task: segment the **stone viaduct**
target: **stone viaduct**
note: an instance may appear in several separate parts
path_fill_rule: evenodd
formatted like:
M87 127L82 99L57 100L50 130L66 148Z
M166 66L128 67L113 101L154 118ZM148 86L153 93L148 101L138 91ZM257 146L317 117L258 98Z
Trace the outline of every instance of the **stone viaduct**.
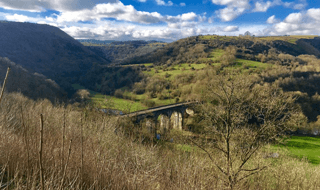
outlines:
M132 118L134 122L139 123L145 120L146 122L146 126L150 129L150 133L151 132L158 129L159 125L161 133L171 129L175 129L182 130L183 122L183 121L185 114L192 116L194 115L194 111L190 108L193 105L197 103L198 102L183 102L185 103L180 103L163 106L151 108L146 110L139 111L124 115L122 116L124 117L128 117Z

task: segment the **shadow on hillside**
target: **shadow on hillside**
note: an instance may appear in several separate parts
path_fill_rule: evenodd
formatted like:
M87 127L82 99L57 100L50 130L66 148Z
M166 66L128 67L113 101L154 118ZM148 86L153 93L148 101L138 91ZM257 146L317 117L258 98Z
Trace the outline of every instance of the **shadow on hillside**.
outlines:
M66 100L66 92L61 89L52 79L48 79L44 76L40 74L34 74L30 73L22 67L9 60L10 59L0 57L0 84L3 84L6 73L9 66L11 69L7 81L6 88L5 86L5 91L10 93L13 92L20 92L25 96L29 98L34 100L41 99L47 99L54 103L61 102Z
M131 89L135 82L139 82L145 77L142 72L140 67L121 66L117 67L116 66L112 67L96 65L85 75L80 78L80 83L89 89L99 92L103 94L112 95L114 94L115 90L120 89L126 90Z
M303 112L305 116L307 116L309 122L317 121L317 116L320 115L320 72L294 72L290 74L283 74L276 76L265 77L263 80L264 82L271 83L278 81L280 86L284 91L289 92L300 92L299 97L296 101L301 107Z

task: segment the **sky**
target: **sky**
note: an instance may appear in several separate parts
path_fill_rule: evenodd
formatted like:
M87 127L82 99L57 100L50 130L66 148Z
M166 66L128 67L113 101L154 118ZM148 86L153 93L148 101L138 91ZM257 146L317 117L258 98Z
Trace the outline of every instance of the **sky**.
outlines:
M247 31L257 36L282 35L320 35L320 1L316 0L0 0L0 20L4 20L20 22L27 22L52 25L58 27L73 37L77 39L118 40L159 40L168 42L191 36L213 34L232 36L237 36L243 34Z

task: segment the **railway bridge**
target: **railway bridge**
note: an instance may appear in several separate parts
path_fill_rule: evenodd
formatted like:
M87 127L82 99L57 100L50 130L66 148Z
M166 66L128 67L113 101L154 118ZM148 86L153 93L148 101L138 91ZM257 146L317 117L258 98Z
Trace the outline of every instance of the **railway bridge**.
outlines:
M187 114L192 116L194 115L194 111L191 107L197 103L198 102L192 101L194 102L187 102L172 104L164 106L156 107L145 110L137 111L122 116L124 117L128 117L132 118L134 122L139 123L145 120L146 121L146 125L150 130L155 129L157 129L158 124L159 125L162 132L164 132L171 129L175 129L182 130L184 116Z

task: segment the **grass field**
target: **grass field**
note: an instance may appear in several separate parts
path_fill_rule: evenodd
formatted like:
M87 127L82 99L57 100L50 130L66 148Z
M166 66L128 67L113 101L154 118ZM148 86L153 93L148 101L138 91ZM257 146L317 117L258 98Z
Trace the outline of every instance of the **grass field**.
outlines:
M285 149L289 151L291 155L291 156L301 158L307 158L308 161L314 165L316 165L320 164L320 138L315 137L295 136L290 137L292 138L287 139L284 143L284 144L277 145L273 145L273 148L278 149Z
M146 109L149 108L138 101L134 101L123 99L118 98L111 96L103 95L100 93L90 90L89 89L91 99L90 100L91 103L93 103L94 107L101 108L106 108L118 110L125 112L132 112ZM72 84L73 88L77 90L80 89L84 89L86 88L78 84Z
M316 35L291 35L289 36L277 36L259 37L255 37L255 38L268 41L272 41L279 40L286 41L293 44L296 44L296 41L299 39L312 39L315 37L320 37ZM223 41L230 41L231 39L240 38L236 36L227 36L209 35L204 35L206 36L201 36L200 39L205 40L213 40L218 38Z
M225 53L225 51L221 49L214 49L210 54L208 59L211 59L213 61L220 60L221 56Z
M144 71L144 73L153 76L162 76L168 78L169 80L173 80L177 75L185 73L191 73L195 71L196 70L202 69L208 66L205 64L189 64L185 63L183 64L177 65L170 67L165 71L159 67L153 68L152 67L150 71Z
M148 107L144 105L139 102L123 99L117 98L112 96L108 96L99 94L96 94L95 96L91 98L91 102L92 101L96 107L103 108L107 108L119 110L123 111L127 113L147 109Z
M139 66L143 66L141 65L147 66L145 67L151 66L154 64L152 63L145 63L141 64L134 64L126 65L122 65L122 67L126 67Z
M315 37L320 37L316 35L292 35L290 36L278 36L262 37L257 37L258 39L270 41L280 40L290 42L288 43L296 44L296 41L300 39L313 39Z
M229 41L230 39L237 38L236 36L226 36L212 35L203 35L205 36L200 36L200 39L205 40L213 40L218 38L223 41Z
M253 68L258 68L265 69L269 67L272 67L272 64L263 63L255 61L241 59L237 59L236 62L239 63L241 64L239 65L241 65Z

